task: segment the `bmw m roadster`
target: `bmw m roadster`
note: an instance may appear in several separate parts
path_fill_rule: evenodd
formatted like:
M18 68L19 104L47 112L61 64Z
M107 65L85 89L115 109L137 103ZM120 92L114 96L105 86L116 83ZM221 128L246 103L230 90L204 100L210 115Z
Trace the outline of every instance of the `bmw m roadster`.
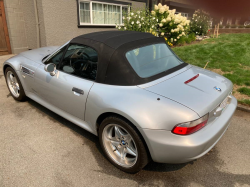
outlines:
M24 52L9 59L3 64L3 70L8 88L14 99L18 101L23 101L28 97L99 137L101 147L108 160L118 168L126 172L135 173L141 170L151 160L162 163L182 163L191 161L202 156L212 149L226 131L237 106L237 101L232 95L233 84L227 78L207 70L185 63L169 48L164 39L150 34L130 31L108 31L87 34L76 37L60 47L45 47Z

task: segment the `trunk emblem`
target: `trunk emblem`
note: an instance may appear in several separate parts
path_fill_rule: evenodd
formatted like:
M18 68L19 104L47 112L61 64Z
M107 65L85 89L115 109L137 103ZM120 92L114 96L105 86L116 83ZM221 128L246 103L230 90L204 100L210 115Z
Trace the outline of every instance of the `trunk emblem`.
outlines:
M222 91L221 88L220 88L216 86L215 85L214 89L220 92Z

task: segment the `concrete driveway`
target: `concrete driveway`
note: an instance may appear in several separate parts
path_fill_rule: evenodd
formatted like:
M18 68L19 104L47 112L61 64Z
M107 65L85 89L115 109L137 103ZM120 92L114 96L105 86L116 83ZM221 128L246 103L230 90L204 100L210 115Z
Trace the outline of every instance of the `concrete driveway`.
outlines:
M98 138L45 108L39 104L31 100L24 102L17 102L11 97L6 85L2 70L3 61L11 56L1 56L0 59L0 187L37 186L56 186L60 187L69 186L130 186L225 186L229 187L234 186L250 186L250 113L237 111L228 130L216 146L205 156L191 163L175 165L151 163L140 172L134 175L127 174L115 168L104 158L98 142Z

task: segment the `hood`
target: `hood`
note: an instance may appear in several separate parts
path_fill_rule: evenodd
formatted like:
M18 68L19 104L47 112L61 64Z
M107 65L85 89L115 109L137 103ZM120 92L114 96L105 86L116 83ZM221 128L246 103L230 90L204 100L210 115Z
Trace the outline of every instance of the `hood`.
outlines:
M31 50L20 53L20 55L21 55L35 62L41 62L43 58L47 55L51 54L52 53L57 49L60 47L58 46L52 46L50 47L45 47Z
M180 74L157 84L148 87L144 87L144 89L151 92L162 96L175 101L182 104L196 112L200 117L205 115L219 105L228 95L232 91L233 87L231 81L226 78L222 76L207 70L203 69L193 66L189 69ZM199 74L197 78L186 84L184 83L188 80L192 78ZM215 87L220 88L221 91L216 90Z

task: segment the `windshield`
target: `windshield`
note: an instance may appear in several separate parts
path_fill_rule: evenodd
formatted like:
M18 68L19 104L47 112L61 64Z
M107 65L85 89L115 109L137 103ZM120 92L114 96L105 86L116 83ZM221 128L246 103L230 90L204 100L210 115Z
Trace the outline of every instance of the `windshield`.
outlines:
M154 44L132 50L126 53L126 57L129 62L137 74L142 78L147 78L160 73L166 71L179 65L183 63L185 63L178 59L168 47L167 44L163 43L157 43L159 44Z

